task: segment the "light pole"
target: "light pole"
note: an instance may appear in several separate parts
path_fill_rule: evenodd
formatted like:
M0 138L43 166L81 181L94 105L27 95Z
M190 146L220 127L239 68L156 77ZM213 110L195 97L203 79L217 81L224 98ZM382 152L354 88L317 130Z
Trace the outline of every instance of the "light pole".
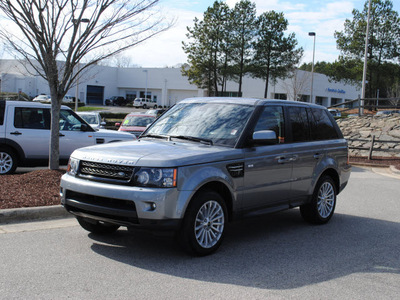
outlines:
M314 102L313 101L313 86L314 68L315 50L316 33L314 32L309 32L308 35L314 37L313 50L312 68L311 75L311 84L310 101L312 103L316 103Z
M148 70L144 70L142 71L146 73L146 77L145 90L145 97L143 98L147 99L147 93L148 79Z
M370 16L371 4L371 0L369 0L368 12L367 23L366 33L365 42L365 46L364 61L363 70L362 87L361 98L359 110L359 115L363 115L364 113L364 105L365 93L366 83L367 63L368 44L369 40L369 24Z
M80 69L79 65L79 61L78 60L77 67L77 72L76 83L75 100L75 111L78 111L78 102L79 84L79 73ZM74 19L73 22L78 24L79 35L78 39L80 38L81 34L81 26L80 28L81 23L89 23L90 20L85 18L84 19L77 20L79 19Z

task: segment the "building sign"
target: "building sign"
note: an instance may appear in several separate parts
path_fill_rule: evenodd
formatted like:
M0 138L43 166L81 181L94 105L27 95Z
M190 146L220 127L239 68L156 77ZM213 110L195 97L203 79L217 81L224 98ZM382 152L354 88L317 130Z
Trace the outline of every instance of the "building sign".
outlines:
M331 88L327 88L326 91L329 92L344 94L347 93L342 89L337 89Z

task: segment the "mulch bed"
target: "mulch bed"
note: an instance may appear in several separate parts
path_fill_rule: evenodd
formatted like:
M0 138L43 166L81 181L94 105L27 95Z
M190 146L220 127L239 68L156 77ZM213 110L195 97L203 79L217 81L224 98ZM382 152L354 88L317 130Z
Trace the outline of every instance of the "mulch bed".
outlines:
M60 190L60 178L65 172L65 170L38 170L23 174L6 175L0 176L0 209L43 206L58 205L60 204L60 198L59 194Z
M65 173L65 170L36 170L34 171L23 174L6 175L0 176L0 209L31 207L56 205L60 205L60 198L59 193L61 176ZM400 159L375 158L370 160L364 157L350 157L350 163L357 163L386 166L393 165L400 171Z

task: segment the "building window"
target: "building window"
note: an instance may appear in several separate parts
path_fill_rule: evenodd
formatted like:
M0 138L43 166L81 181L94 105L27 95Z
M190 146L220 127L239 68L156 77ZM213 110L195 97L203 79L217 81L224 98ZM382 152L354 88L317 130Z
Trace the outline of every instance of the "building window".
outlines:
M131 101L137 98L137 96L136 92L127 92L126 95L126 99L129 101Z
M336 105L342 102L342 99L338 98L331 98L331 105Z
M297 101L306 102L310 102L310 95L306 95L300 94L302 95L298 95L297 100Z
M275 93L274 95L274 99L283 100L287 100L287 94L283 94Z
M151 99L152 97L151 98L152 93L148 91L147 90L147 95L145 98L145 91L140 91L140 98L144 98Z

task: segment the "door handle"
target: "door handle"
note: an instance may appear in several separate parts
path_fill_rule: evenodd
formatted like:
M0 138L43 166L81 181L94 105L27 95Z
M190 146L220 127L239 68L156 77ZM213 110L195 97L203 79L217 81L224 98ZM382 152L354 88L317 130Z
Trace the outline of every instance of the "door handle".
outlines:
M315 153L313 157L316 159L320 159L322 156L322 154L316 153L316 155Z
M65 135L61 133L59 133L59 137L64 137Z
M18 131L14 131L16 132L12 132L9 134L14 135L22 135L22 133Z
M283 156L279 156L275 158L279 164L285 164L283 163L293 162L297 160L298 158L298 156L296 155L293 156L288 158L288 157Z

